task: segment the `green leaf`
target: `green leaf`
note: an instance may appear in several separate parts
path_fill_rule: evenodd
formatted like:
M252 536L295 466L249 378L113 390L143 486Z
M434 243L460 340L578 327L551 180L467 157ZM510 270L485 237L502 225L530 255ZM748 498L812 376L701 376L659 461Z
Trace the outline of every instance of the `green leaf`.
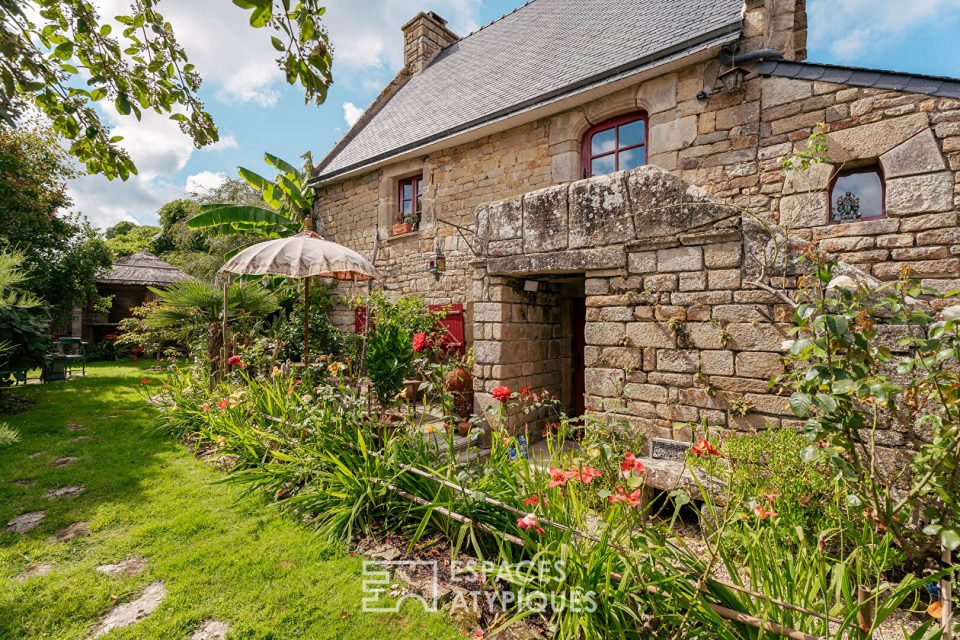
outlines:
M848 494L846 497L846 503L849 507L856 508L862 506L862 502L859 497L853 494Z
M849 321L845 316L835 315L829 315L825 317L825 322L828 329L835 335L842 335L846 333L849 327Z
M960 544L960 532L952 528L944 528L940 530L939 535L941 544L949 550L954 551Z
M832 396L819 394L813 397L813 401L823 414L830 414L837 410L838 405L836 401Z
M799 417L806 417L809 413L811 408L812 400L810 395L802 392L795 392L790 396L789 404L795 415Z
M187 224L188 228L199 229L230 223L238 223L253 226L270 226L274 225L295 228L299 227L299 223L268 209L262 207L247 205L224 205L206 210L190 219Z
M278 38L274 36L271 36L271 43L277 51L282 52L286 50L286 47L282 41Z
M277 169L285 173L295 176L298 174L298 170L287 162L269 153L265 153L264 156L267 163Z
M859 383L851 379L841 379L833 382L831 386L833 393L838 394L847 394L855 392L859 386Z

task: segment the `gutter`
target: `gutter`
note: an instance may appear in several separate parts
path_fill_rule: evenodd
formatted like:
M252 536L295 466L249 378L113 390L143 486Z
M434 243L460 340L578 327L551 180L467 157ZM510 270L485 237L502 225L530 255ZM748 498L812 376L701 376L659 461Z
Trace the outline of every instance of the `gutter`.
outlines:
M315 176L308 182L308 186L317 186L339 176L403 153L502 118L602 82L606 80L623 74L724 36L738 34L742 26L740 20L699 35L691 39L578 81L574 83L504 108L494 112L395 148L333 171Z

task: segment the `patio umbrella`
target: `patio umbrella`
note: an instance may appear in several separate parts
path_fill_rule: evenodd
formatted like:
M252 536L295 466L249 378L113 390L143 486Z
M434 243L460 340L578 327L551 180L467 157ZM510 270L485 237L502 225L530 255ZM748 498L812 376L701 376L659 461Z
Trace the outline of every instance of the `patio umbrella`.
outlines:
M372 263L355 251L325 239L317 233L307 230L293 236L265 241L248 247L231 258L219 269L220 273L246 275L274 275L304 280L305 309L304 314L304 364L308 364L309 341L309 278L315 276L350 281L363 282L378 278L378 274ZM224 343L226 346L226 287L225 283L224 304Z

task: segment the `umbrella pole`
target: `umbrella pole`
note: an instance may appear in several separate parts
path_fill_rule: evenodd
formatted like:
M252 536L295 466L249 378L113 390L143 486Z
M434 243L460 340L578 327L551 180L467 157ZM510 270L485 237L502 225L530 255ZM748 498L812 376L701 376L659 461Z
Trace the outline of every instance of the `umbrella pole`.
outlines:
M309 276L304 279L304 296L305 300L304 307L304 339L303 360L305 368L309 363L309 318L310 296L310 290L309 286L310 280Z
M227 368L228 352L228 292L230 276L225 273L223 284L223 300L222 323L222 347L220 368L223 375L225 375Z

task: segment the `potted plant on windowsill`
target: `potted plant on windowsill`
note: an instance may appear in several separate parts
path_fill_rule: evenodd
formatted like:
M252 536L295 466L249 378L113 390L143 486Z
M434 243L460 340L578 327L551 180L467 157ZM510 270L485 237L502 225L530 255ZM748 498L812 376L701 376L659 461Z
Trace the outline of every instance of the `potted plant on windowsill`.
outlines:
M392 227L392 235L396 236L410 233L413 231L414 215L413 213L408 213L403 217L401 222L395 223Z

